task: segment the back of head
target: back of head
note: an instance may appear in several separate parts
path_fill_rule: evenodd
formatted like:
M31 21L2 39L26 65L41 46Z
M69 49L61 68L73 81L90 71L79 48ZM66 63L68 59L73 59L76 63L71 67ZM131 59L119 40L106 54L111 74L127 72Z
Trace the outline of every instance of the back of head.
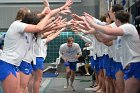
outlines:
M116 19L117 19L122 23L128 23L130 18L130 14L127 12L123 10L119 10L121 11L117 11L115 14Z
M112 6L112 11L115 12L116 12L120 10L124 10L124 7L123 6L119 4L116 4Z
M106 15L102 15L100 18L100 19L102 22L106 22L106 18L107 16Z
M40 22L40 18L38 17L36 12L32 12L25 14L24 19L23 17L22 22L29 24L34 24L35 25Z
M15 19L16 20L22 20L24 18L25 14L29 13L30 11L30 9L26 8L20 8L18 12L17 11L17 15Z

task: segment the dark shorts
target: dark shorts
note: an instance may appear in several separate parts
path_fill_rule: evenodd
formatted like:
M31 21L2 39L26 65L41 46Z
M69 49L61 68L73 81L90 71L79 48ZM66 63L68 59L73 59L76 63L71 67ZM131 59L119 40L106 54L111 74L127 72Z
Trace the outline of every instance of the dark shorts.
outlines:
M64 66L67 67L69 66L71 70L76 71L76 68L77 62L64 62Z
M97 75L99 72L99 59L101 58L97 57L96 56L95 65L95 71Z
M24 73L24 74L29 75L32 73L33 69L31 64L26 62L27 61L22 61L19 67L19 70Z
M37 64L33 65L33 70L36 71L38 69L43 70L44 68L44 58L42 57L36 57L36 63Z
M0 80L3 81L11 72L16 78L16 72L18 71L18 67L6 62L2 60L0 60Z
M100 71L102 69L104 69L104 61L105 55L104 55L100 57L99 62L99 67Z
M132 77L136 78L136 79L140 80L140 62L135 62L137 63L132 63L128 64L126 68L124 70L124 79L126 80Z
M91 56L90 59L91 64L91 68L94 69L95 65L95 61L93 56Z
M106 62L105 68L106 74L106 76L110 77L114 79L115 79L115 65L113 59L114 58L111 58L107 57Z

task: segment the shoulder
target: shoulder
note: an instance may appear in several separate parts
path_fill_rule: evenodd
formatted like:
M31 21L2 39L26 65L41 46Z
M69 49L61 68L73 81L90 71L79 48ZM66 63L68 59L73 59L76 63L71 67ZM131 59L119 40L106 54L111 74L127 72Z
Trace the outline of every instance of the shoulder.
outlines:
M22 22L18 20L16 21L15 21L11 24L10 28L11 27L15 29L22 30L26 29L25 28L28 24Z
M119 26L123 31L125 34L131 34L137 32L137 31L134 25L127 23L125 24L124 24L120 26Z
M60 47L66 47L67 45L65 42L63 45L62 43Z
M77 43L73 43L73 45L76 49L77 48L81 46Z
M74 45L79 46L79 44L77 43L73 43Z

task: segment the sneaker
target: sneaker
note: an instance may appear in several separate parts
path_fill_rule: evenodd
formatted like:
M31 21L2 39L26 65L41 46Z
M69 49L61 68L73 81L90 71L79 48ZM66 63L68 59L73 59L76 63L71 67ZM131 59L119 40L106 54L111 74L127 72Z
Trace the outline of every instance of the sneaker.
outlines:
M64 89L68 89L68 85L69 86L67 83L64 87Z
M74 91L76 90L72 87L74 86L70 86L70 88L73 92Z
M88 73L84 75L89 76L91 75Z

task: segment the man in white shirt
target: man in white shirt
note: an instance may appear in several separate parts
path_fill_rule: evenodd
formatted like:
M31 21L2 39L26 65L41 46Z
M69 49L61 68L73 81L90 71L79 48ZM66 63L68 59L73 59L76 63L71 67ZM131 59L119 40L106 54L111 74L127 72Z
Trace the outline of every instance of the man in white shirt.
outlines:
M59 51L61 56L62 54L62 58L64 61L64 65L66 68L66 78L67 82L65 87L64 85L64 88L68 88L69 84L69 78L71 82L70 83L70 87L72 91L76 91L75 90L73 87L73 83L75 78L75 74L76 66L78 59L82 54L81 49L79 45L80 44L74 43L74 39L71 37L69 37L66 42L68 43L65 43L60 46L60 50Z

